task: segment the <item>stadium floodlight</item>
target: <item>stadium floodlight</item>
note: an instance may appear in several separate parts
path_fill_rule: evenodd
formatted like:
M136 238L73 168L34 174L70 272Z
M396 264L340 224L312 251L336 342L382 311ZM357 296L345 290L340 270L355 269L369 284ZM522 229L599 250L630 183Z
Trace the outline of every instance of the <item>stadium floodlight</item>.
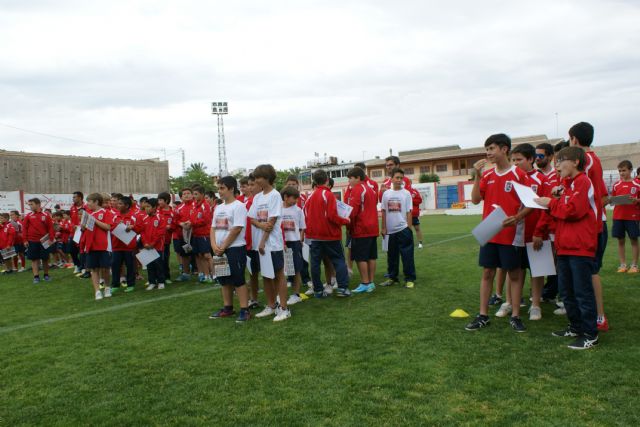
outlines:
M228 175L228 171L226 153L226 146L224 132L223 116L228 114L228 102L212 102L211 107L212 114L217 115L218 133L218 153L219 161L218 176L221 177Z

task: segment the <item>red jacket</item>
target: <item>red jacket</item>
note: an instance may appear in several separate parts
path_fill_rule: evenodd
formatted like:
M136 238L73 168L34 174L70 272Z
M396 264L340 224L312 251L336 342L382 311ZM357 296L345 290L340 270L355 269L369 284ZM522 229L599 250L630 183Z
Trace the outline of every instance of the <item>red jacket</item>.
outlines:
M112 220L113 228L114 228L120 223L124 223L125 226L131 226L131 228L135 230L136 222L137 218L132 210L130 210L123 214L118 211ZM127 245L111 233L112 249L114 251L132 251L136 249L136 244L137 242L135 238Z
M418 190L417 191L414 187L410 187L409 190L410 193L412 198L412 217L419 217L420 215L420 204L421 204L423 200Z
M245 235L246 247L247 251L251 250L252 248L252 237L251 222L251 218L247 216L246 224L245 229ZM244 202L247 210L247 213L253 204L254 196L252 195Z
M349 223L349 219L341 218L337 213L337 208L336 199L332 192L325 186L318 186L308 198L304 208L305 220L307 227L305 234L309 239L323 240L328 241L342 240L342 233L341 226Z
M24 233L25 239L29 242L40 242L41 238L48 234L51 241L55 240L54 239L53 221L51 216L47 213L43 212L30 212L25 217L23 221Z
M162 253L164 249L164 241L166 234L166 225L161 215L155 214L151 215L147 215L141 223L136 223L135 229L141 236L141 241L143 245L151 245L158 251Z
M16 230L10 222L6 222L0 226L0 249L5 249L13 247L15 238Z
M180 240L183 238L183 228L179 225L181 223L189 221L193 207L193 201L181 203L174 211L174 217L173 221L174 225L173 235L173 239Z
M209 237L211 228L212 218L212 210L210 206L205 200L199 203L194 203L190 218L192 229L192 237Z
M572 179L567 179L563 182L564 190L559 199L551 199L549 207L551 215L557 220L556 229L555 246L558 255L566 255L594 257L597 245L598 223L597 218L598 212L594 187L588 177L583 172Z
M378 236L379 232L379 226L377 206L377 196L374 190L365 183L360 183L351 189L350 196L347 202L353 209L350 215L351 222L349 228L351 236L355 238L374 237Z
M174 222L175 215L174 211L170 206L166 209L158 209L157 212L162 216L165 223L166 232L165 241L165 245L170 244L175 227L178 226ZM180 230L183 229L179 226Z

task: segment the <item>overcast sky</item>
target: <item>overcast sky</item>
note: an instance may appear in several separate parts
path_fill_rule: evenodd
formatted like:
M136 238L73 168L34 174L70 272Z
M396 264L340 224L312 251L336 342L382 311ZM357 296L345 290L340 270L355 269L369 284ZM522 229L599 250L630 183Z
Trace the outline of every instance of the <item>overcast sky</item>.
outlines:
M468 147L481 145L489 134L506 131L511 137L539 134L555 137L557 112L560 138L575 121L590 121L596 128L596 145L640 141L640 1L393 1L132 1L0 0L0 149L124 158L162 157L166 148L173 176L181 172L179 148L185 148L187 163L204 161L210 172L218 171L216 118L210 114L210 101L229 101L230 114L224 118L229 169L271 162L278 168L303 165L316 152L354 161L404 150L455 144ZM91 145L18 130L7 126L99 144Z

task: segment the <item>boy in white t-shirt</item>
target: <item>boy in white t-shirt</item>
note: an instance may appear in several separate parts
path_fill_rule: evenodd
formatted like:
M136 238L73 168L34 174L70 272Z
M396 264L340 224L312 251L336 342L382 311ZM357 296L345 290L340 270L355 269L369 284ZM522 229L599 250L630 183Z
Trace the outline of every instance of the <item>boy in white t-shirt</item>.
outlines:
M392 188L384 192L382 196L382 236L388 235L388 280L382 283L381 286L390 286L397 282L399 271L399 258L402 258L403 269L406 288L413 288L416 277L414 258L414 249L413 234L408 226L411 224L412 200L411 194L407 190L402 188L404 173L402 169L396 168L391 171Z
M282 216L282 198L278 191L274 189L273 184L276 178L276 172L272 165L259 165L253 172L256 184L262 191L255 195L253 202L248 214L252 225L252 243L253 249L259 252L261 260L261 273L263 277L264 289L267 302L266 308L255 316L259 318L265 317L275 314L274 321L282 321L292 317L287 305L288 293L284 273L284 242L281 228ZM276 294L280 297L280 306L276 307ZM272 277L270 277L268 270L274 271ZM267 267L270 261L271 266Z
M300 194L296 187L288 186L282 190L283 205L282 216L282 226L287 248L291 250L293 254L293 261L295 274L293 278L293 293L288 299L287 304L292 305L309 298L305 294L300 294L301 278L301 271L303 267L302 247L304 238L304 232L306 225L303 211L297 204Z
M218 185L220 196L225 202L217 206L214 212L210 235L211 246L215 256L227 256L230 272L229 276L219 276L218 279L222 285L223 308L209 317L213 319L229 317L235 314L233 310L233 297L234 287L240 303L240 312L236 322L241 323L248 321L250 317L248 306L248 290L245 280L245 272L247 257L244 229L247 215L245 205L236 199L238 181L233 176L225 176L218 181Z

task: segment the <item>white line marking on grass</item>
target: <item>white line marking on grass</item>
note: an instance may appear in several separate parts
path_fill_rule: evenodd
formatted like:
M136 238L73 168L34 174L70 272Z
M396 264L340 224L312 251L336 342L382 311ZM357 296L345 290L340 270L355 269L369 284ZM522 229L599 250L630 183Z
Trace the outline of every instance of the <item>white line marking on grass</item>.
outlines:
M425 245L425 247L429 247L438 245L444 243L446 243L467 238L472 236L472 234L466 234L461 236L460 236L435 242L428 244Z
M46 319L24 324L11 326L1 327L0 330L0 335L7 333L29 328L37 326L55 323L62 321L70 320L100 314L116 311L131 307L152 303L160 301L178 298L215 290L216 288L209 287L209 288L200 289L186 292L182 292L154 298L145 300L120 304L100 309L77 313L65 316Z

